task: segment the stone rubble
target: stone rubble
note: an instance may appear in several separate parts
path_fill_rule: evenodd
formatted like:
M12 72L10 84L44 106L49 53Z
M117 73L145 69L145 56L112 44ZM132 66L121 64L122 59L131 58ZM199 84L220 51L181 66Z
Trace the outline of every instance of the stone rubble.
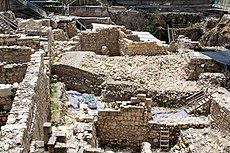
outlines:
M96 73L103 74L114 80L123 81L130 81L139 84L142 88L147 89L157 89L170 90L174 89L181 90L190 90L199 89L199 86L195 82L187 81L186 69L188 69L188 62L179 55L155 56L135 56L127 57L129 56L115 57L100 56L94 55L90 55L85 57L81 67L87 71L91 71Z

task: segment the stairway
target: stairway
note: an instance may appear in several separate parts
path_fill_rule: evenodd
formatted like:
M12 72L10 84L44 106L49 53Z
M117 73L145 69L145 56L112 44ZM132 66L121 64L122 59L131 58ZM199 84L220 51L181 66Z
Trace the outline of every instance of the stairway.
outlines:
M18 27L16 23L15 23L10 19L4 15L5 14L0 13L0 27L4 29L6 30L4 31L13 31L17 29Z
M25 0L13 0L23 5L24 6L26 6L24 7L30 11L34 12L35 13L40 17L45 18L47 17L47 15L46 11L42 9L42 8L35 4L29 1ZM31 14L31 16L33 15L35 14Z
M169 139L170 135L169 130L167 127L160 127L160 149L163 151L168 151L169 149Z
M16 24L10 19L3 14L0 13L0 33L2 33L7 34L12 33L18 28L17 25L18 24Z
M209 98L207 97L203 91L199 92L185 99L188 101L187 107L186 105L185 111L189 114L195 113L197 110L209 102Z

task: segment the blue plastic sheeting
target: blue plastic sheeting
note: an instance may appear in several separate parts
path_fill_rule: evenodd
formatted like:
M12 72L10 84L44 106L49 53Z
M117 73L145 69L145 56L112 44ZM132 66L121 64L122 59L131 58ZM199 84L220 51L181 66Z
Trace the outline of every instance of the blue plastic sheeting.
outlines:
M230 66L230 51L223 51L219 52L200 52L203 54L222 64Z
M80 104L87 104L89 108L90 108L97 111L98 110L104 109L103 108L103 106L101 102L97 100L97 99L93 94L89 94L85 93L81 94L80 92L71 90L69 91L67 91L68 97L70 104L70 110L73 111L74 111L80 108Z
M179 111L173 112L161 112L153 111L152 113L153 117L169 118L181 117L182 118L188 117L188 114L183 110Z

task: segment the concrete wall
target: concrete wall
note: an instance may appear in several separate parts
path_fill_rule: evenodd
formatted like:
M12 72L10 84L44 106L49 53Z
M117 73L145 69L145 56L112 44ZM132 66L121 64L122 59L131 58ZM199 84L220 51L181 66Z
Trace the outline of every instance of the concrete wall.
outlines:
M109 15L108 10L107 12L107 7L99 6L83 6L85 7L77 6L73 6L71 7L70 8L70 15L76 16L89 17L93 17L91 16L98 17L108 17Z
M107 12L107 7L97 6L70 6L69 11L69 15L75 16L88 17L108 17L109 15L108 10ZM60 6L62 7L57 6L55 7L46 7L46 11L47 10L51 12L54 12L54 14L63 14L61 15L65 14L65 12L64 7Z

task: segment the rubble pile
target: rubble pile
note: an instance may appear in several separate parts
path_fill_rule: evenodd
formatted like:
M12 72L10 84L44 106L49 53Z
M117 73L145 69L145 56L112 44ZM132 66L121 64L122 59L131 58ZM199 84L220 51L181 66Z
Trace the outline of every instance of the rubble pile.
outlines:
M198 87L195 82L187 81L186 82L187 76L185 72L187 68L187 64L186 60L179 55L155 56L134 56L130 57L126 56L120 57L112 57L92 55L89 55L83 59L85 59L82 64L82 68L99 74L103 74L114 80L125 81L130 81L138 84L142 87L146 89L161 89L168 90L172 89L185 90L189 90L189 89L193 90Z

